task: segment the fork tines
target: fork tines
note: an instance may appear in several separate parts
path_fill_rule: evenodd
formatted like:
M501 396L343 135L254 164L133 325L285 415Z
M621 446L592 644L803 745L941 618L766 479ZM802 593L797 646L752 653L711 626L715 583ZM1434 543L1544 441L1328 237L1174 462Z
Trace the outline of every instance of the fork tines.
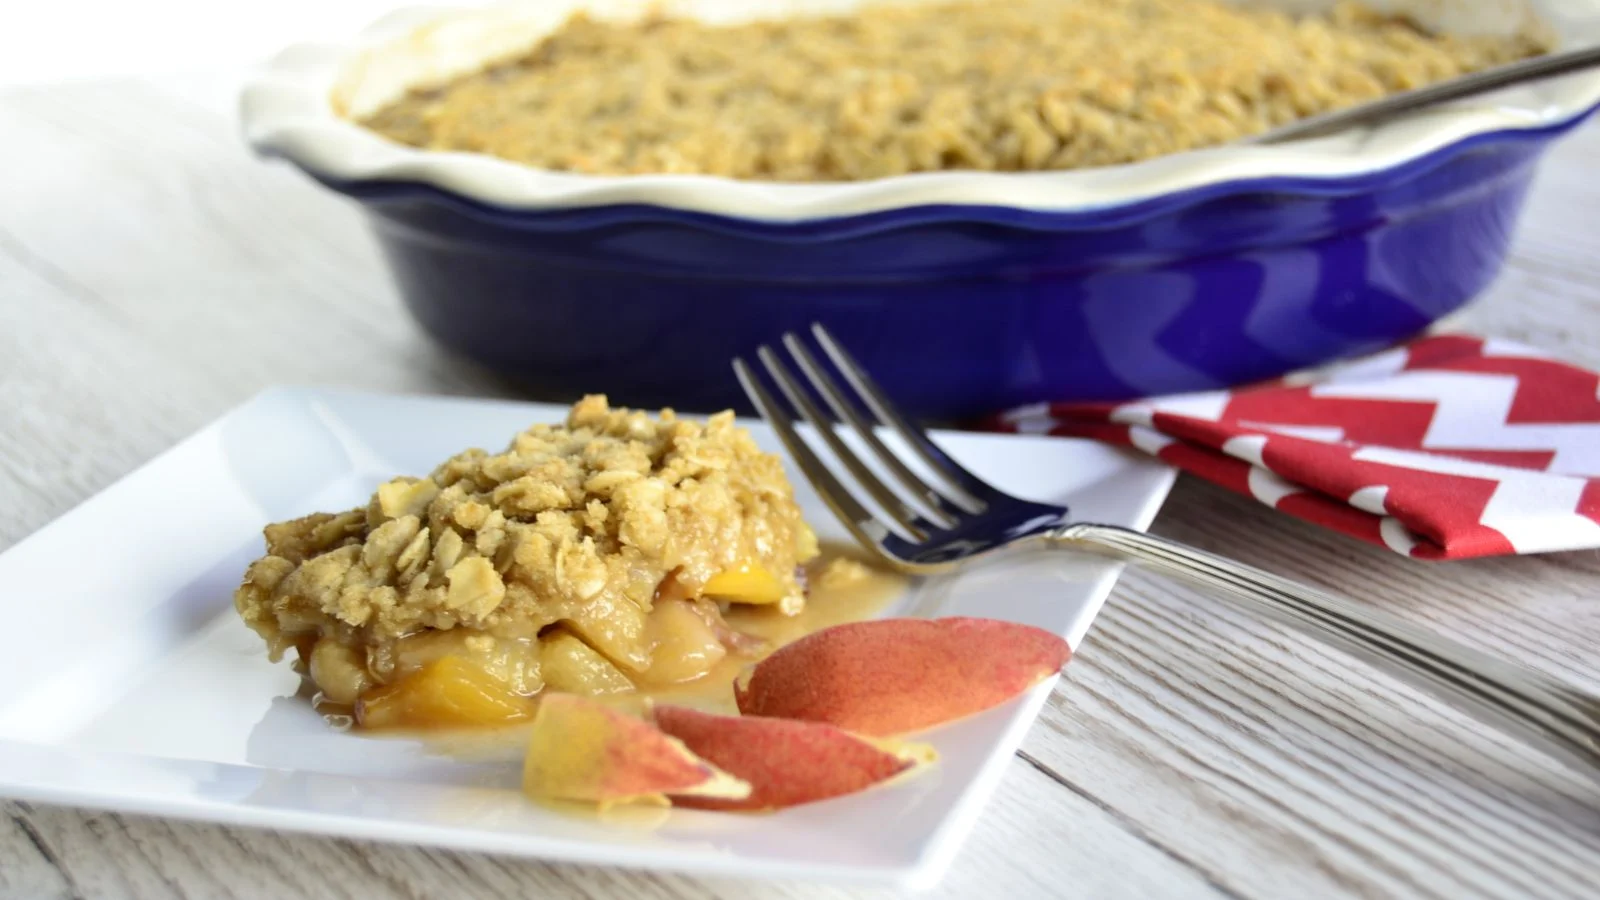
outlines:
M819 323L810 328L816 343L850 389L843 388L797 333L786 333L781 340L790 362L770 346L759 346L756 356L789 405L778 402L743 358L732 363L742 387L762 417L771 425L804 475L858 538L876 546L891 527L918 543L934 531L954 527L963 517L982 512L991 489L952 460L919 428L910 423L891 403L876 384ZM808 424L857 489L852 491L800 433L790 409ZM941 484L934 486L880 439L875 424L894 434L916 462ZM841 422L865 450L865 459L840 436ZM874 468L874 463L900 490L894 490ZM876 515L863 498L879 511ZM827 409L816 403L819 396Z

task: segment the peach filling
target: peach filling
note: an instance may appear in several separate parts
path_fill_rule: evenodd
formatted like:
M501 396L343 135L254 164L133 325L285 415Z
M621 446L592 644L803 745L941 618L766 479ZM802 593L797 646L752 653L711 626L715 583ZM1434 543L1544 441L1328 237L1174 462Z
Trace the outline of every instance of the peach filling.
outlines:
M671 576L664 581L644 622L641 645L648 650L641 667L638 657L618 659L610 655L577 624L550 625L534 638L506 639L460 629L421 632L398 641L393 654L394 680L379 684L358 651L326 637L301 650L309 671L327 703L353 707L357 724L368 729L433 729L487 727L516 723L532 716L531 696L545 690L593 697L628 693L639 688L680 684L702 678L732 653L749 655L765 643L734 631L722 619L720 602L769 607L785 596L784 582L760 566L746 563L709 579L701 597L690 599L684 586Z
M507 725L531 718L535 708L532 700L511 690L505 682L478 666L456 657L444 657L393 683L371 690L362 696L355 707L357 721L368 728L468 728Z

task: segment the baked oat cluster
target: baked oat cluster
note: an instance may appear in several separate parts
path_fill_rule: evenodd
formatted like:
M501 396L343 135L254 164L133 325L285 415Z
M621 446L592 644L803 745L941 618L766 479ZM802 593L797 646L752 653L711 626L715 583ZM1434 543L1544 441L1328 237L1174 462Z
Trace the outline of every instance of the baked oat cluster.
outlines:
M265 639L274 660L295 648L326 700L353 705L369 692L447 656L464 658L525 696L549 684L561 689L597 694L694 675L737 640L720 621L719 602L765 603L795 613L805 601L795 570L817 553L816 537L802 519L778 457L762 452L727 412L701 422L610 408L603 397L591 396L574 405L564 426L537 425L520 434L499 454L470 449L440 464L428 478L398 478L379 486L366 507L335 514L321 513L266 527L267 554L251 565L234 597L238 613Z
M1346 2L1310 17L1214 0L957 0L953 2L869 6L852 16L799 18L717 27L664 17L626 24L576 16L525 55L449 83L415 91L362 122L395 141L425 149L480 152L547 169L599 174L692 173L787 181L856 180L933 170L1051 170L1122 163L1230 141L1302 118L1546 51L1536 37L1457 37L1429 34L1410 22Z

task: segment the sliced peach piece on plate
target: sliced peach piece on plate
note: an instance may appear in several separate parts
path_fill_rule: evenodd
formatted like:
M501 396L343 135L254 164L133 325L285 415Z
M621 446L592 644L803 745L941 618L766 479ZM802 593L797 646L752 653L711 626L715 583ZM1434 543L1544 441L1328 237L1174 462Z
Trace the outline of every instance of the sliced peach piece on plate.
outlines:
M886 619L852 623L824 629L781 648L752 668L735 688L738 707L744 714L822 722L862 734L882 736L918 730L970 715L1003 703L1057 672L1070 658L1070 648L1062 638L1035 627L996 620L954 617L939 619Z
M933 762L933 750L922 745L897 745L871 741L825 724L771 718L715 715L684 707L663 705L652 711L657 725L703 759L751 785L751 793L743 798L720 798L711 796L673 797L673 804L721 810L752 810L777 809L853 793L908 772L915 767Z
M367 728L459 728L508 725L531 718L534 712L534 701L515 692L505 683L480 667L458 657L446 656L425 665L416 671L392 683L368 691L356 702L355 715L358 723Z
M680 741L647 722L597 701L571 694L549 693L540 699L524 764L523 791L535 799L592 802L604 805L640 801L665 802L664 795L708 796L734 800L747 796L751 786L699 758Z

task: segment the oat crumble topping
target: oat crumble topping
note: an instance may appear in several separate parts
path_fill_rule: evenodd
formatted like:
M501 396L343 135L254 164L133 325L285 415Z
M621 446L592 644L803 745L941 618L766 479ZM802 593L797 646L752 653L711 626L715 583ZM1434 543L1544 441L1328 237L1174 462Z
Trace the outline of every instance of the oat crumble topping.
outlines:
M719 27L665 17L623 24L576 16L525 55L441 86L417 90L362 122L397 142L428 149L481 152L548 169L599 174L692 173L787 181L855 180L934 170L1049 170L1122 163L1229 141L1323 112L1543 52L1549 49L1535 37L1458 37L1429 34L1410 22L1344 1L1323 14L1304 16L1211 0L960 0L910 6L874 4L851 16L795 18Z

